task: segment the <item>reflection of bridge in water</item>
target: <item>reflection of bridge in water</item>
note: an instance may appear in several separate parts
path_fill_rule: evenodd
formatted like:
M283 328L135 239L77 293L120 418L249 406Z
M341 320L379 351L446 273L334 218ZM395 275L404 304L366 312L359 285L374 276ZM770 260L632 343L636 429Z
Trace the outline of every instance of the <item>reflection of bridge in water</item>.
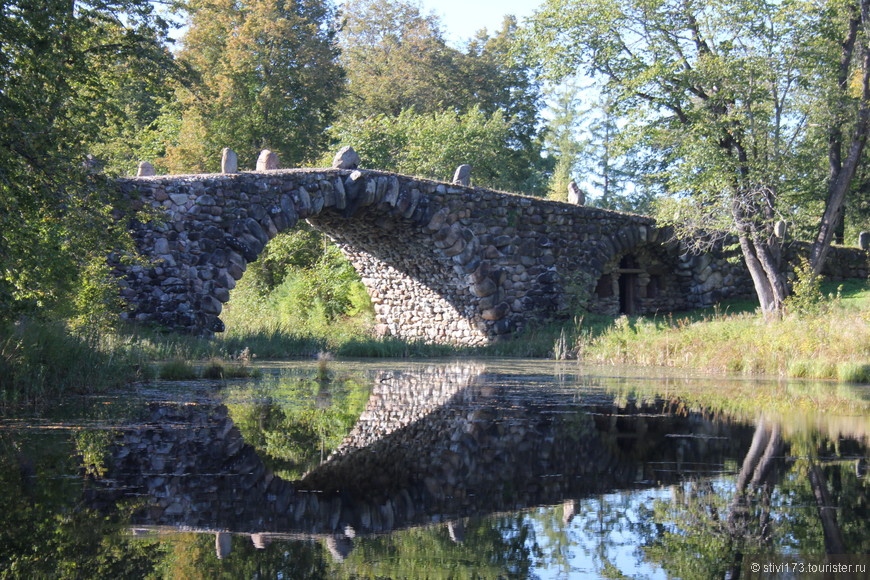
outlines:
M92 499L98 506L126 496L144 496L148 505L135 516L135 525L179 527L221 533L249 534L260 548L274 538L325 536L334 555L347 553L356 535L378 534L409 527L445 523L455 539L461 540L463 518L564 503L602 493L666 485L690 477L721 472L727 460L741 460L752 440L752 427L717 423L697 414L677 412L667 400L617 406L612 397L579 395L576 389L547 384L527 385L528 377L487 375L479 365L433 366L419 371L382 373L377 379L367 407L356 425L329 459L294 483L275 477L241 436L224 407L153 405L146 426L123 432L113 450L114 462L104 481L93 489ZM230 536L218 534L218 552L226 541Z

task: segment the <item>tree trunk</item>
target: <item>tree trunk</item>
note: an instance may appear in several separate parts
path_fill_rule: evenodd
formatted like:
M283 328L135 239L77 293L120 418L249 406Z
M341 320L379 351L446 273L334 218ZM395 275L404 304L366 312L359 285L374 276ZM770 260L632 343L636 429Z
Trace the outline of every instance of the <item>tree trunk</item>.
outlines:
M842 554L846 553L844 540L837 521L836 512L836 506L833 505L822 470L817 464L813 463L810 468L809 479L817 504L820 519L822 524L825 549L827 554Z
M766 318L778 316L788 293L785 277L780 269L779 250L769 244L778 242L759 242L760 235L751 233L752 226L747 224L741 212L735 205L733 210L735 222L738 227L738 237L743 257L752 279L762 312Z
M856 47L856 41L861 52L860 60L862 69L862 90L848 151L845 161L841 161L843 144L841 131L836 127L832 130L829 145L830 174L825 209L811 253L810 264L815 275L820 275L828 254L836 230L843 218L843 211L845 200L860 162L870 129L870 46L866 32L870 22L870 0L861 0L857 13L851 22L848 35L843 44L839 81L840 89L844 95L848 93L848 84L852 52Z

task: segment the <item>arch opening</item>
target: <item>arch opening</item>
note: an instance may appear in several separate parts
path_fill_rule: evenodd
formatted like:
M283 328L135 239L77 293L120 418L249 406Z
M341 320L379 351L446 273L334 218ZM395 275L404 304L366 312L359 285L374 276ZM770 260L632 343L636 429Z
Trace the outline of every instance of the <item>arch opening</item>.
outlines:
M614 257L605 264L590 301L590 312L612 316L624 315L635 316L686 309L689 305L687 298L690 290L686 278L678 275L677 255L661 244L646 243Z

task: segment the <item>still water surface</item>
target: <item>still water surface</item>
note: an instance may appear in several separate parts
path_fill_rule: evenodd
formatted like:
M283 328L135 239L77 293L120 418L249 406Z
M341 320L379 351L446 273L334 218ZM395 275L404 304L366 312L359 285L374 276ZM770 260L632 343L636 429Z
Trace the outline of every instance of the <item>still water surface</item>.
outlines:
M137 578L671 578L806 577L780 574L753 575L749 565L762 557L773 562L816 562L827 553L870 554L870 515L867 435L870 430L870 389L837 384L655 375L641 369L594 369L570 363L492 360L451 362L330 362L325 372L315 363L262 364L263 376L256 380L141 384L121 393L66 400L50 409L5 414L0 426L0 577Z

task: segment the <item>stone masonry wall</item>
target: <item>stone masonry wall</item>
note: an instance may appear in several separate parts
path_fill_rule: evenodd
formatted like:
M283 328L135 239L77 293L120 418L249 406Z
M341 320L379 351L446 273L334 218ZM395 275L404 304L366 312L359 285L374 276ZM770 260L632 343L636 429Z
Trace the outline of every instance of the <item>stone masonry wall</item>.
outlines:
M153 263L127 266L116 260L115 267L130 307L127 318L192 333L207 334L224 330L219 316L236 283L273 237L304 219L336 241L359 273L374 303L381 333L427 342L478 345L517 331L530 322L570 316L582 305L598 312L638 314L707 306L729 297L753 295L752 285L743 266L728 261L724 251L692 256L665 231L657 228L652 218L374 171L328 170L275 170L229 174L127 178L118 181L121 190L159 215L156 220L131 224L139 250ZM866 276L866 251L834 252L831 262L844 277L848 272Z

